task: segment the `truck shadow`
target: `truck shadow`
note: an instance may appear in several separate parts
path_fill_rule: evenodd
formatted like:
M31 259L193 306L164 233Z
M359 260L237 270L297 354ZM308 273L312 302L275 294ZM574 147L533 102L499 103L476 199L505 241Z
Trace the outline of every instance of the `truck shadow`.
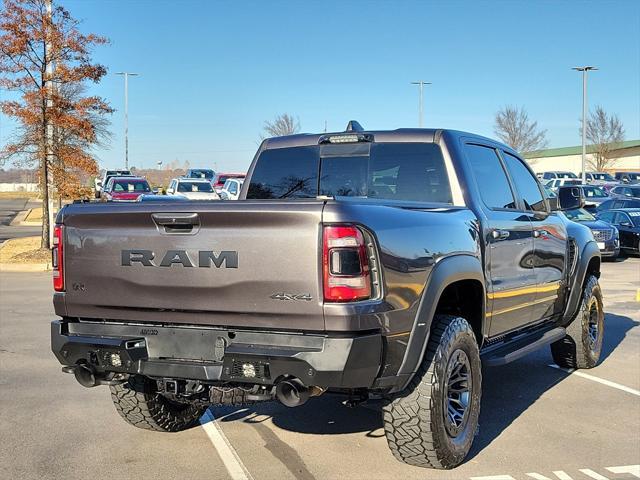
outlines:
M547 391L570 375L565 371L548 367L552 360L548 347L543 349L520 360L501 367L483 368L483 393L479 429L467 461L474 457L488 446ZM214 416L222 422L241 421L248 424L258 424L269 420L276 426L285 430L307 434L336 435L362 432L368 438L383 438L384 434L381 413L382 402L372 402L357 408L350 408L342 404L345 397L326 394L320 397L310 399L305 405L295 408L288 408L276 402L260 403L242 409L226 407L213 409ZM601 361L605 361L623 340L630 329L640 324L626 316L607 314L606 321L607 328L604 341Z

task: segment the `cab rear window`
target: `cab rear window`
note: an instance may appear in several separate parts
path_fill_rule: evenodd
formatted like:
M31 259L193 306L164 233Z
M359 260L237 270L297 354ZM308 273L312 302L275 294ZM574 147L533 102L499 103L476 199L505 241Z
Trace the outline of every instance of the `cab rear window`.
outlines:
M340 197L340 196L441 203L452 203L451 191L442 153L438 145L429 143L358 143L351 144L296 147L268 150L262 153L258 159L247 194L247 199L315 198L319 196Z

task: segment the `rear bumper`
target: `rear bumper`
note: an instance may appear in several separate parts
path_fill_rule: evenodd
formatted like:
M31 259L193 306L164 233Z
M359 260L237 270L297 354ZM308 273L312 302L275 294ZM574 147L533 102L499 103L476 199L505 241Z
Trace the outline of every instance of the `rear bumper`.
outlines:
M304 334L180 326L169 326L56 320L51 323L51 349L62 365L71 366L81 363L89 363L95 371L137 374L158 378L189 379L217 383L239 383L272 385L285 376L298 377L305 385L329 388L370 388L379 373L383 349L380 333L335 335L327 334Z

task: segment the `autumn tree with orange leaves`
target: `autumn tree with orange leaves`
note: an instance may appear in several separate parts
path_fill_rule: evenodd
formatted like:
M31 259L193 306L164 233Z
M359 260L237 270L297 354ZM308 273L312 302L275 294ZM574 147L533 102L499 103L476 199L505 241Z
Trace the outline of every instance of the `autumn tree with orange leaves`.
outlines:
M51 0L5 0L0 15L0 87L17 93L13 98L0 102L2 113L17 120L18 127L8 143L0 151L0 162L11 159L38 166L41 195L43 199L43 211L42 248L49 248L48 201L52 186L60 196L67 197L77 195L81 186L78 179L81 173L97 174L97 163L91 150L107 137L107 122L105 115L113 111L107 102L99 97L86 95L86 81L99 82L106 73L106 68L91 61L91 51L93 47L107 43L106 38L92 34L84 34L79 31L79 23L61 6L51 6Z

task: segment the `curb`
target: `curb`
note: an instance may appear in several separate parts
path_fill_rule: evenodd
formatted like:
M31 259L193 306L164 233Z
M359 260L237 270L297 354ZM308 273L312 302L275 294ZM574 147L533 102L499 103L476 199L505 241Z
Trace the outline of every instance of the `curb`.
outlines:
M10 223L9 226L21 226L26 218L28 216L32 209L28 209L19 212Z
M51 270L51 263L25 264L0 263L0 272L43 272Z

